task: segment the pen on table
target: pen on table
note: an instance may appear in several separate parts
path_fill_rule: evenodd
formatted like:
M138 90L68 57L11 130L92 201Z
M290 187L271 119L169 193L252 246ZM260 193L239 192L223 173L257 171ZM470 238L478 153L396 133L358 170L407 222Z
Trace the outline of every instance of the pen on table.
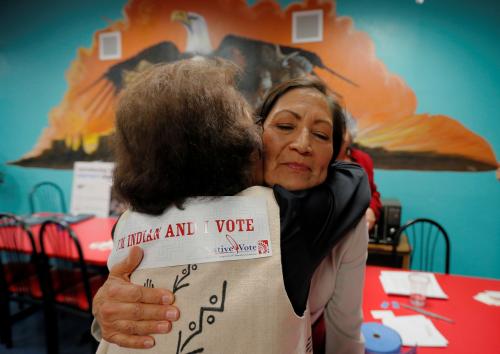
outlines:
M401 303L400 305L405 308L421 313L430 317L435 317L433 318L440 319L446 321L450 323L454 323L455 322L451 319L435 313L416 307L404 304L405 303Z

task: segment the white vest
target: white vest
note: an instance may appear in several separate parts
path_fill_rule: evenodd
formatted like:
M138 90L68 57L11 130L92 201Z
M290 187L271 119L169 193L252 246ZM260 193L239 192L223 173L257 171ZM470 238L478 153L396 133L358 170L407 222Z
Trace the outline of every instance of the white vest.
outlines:
M156 344L152 349L146 350L125 349L102 340L97 353L133 353L137 352L171 354L189 353L228 354L297 354L312 353L309 308L301 318L295 314L285 290L281 265L279 209L271 189L264 187L252 187L240 193L241 196L257 196L265 199L267 204L272 253L270 257L195 264L138 270L132 274L131 281L136 284L145 285L153 285L158 288L176 289L175 305L180 309L180 319L173 323L173 330L168 334L154 335ZM116 234L126 234L128 230L127 214L123 215L118 224L115 233L115 247L117 240Z

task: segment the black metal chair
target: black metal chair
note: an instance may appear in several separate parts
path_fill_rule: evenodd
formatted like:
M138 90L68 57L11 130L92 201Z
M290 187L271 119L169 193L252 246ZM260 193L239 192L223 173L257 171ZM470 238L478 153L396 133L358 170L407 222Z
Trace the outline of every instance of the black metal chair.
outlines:
M67 211L63 190L56 183L50 182L42 182L35 185L29 195L29 200L31 213L40 212L47 212L66 213Z
M399 228L396 234L396 239L399 240L401 235L405 234L412 249L410 257L410 269L426 271L441 271L444 269L445 274L449 274L450 270L450 241L447 233L443 227L435 221L427 218L419 218L408 222ZM444 253L445 258L437 256Z
M40 247L41 267L47 289L45 301L46 326L48 346L48 353L59 353L57 316L59 312L69 313L85 318L89 323L89 332L83 335L90 339L93 352L97 349L97 344L90 334L90 327L92 320L92 298L104 282L106 277L89 269L84 260L83 252L78 239L68 224L62 221L49 220L43 223L40 230Z
M11 348L13 344L12 337L12 328L14 323L23 319L42 308L43 300L43 291L40 277L38 259L33 235L24 222L16 216L8 214L0 214L0 338L7 348ZM11 303L17 303L18 311L12 312Z

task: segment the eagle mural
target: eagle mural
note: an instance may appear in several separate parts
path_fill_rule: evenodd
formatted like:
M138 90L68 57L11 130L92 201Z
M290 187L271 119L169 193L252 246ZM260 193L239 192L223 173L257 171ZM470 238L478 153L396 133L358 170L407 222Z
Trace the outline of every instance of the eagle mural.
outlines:
M239 88L252 105L257 105L264 94L275 84L295 77L314 74L314 68L320 68L355 86L358 86L347 78L324 65L317 54L297 47L283 46L264 41L247 38L230 34L224 37L218 48L213 49L209 38L207 25L204 17L194 12L174 11L171 16L172 20L181 22L188 34L185 52L180 52L176 45L169 41L164 41L144 49L132 57L112 66L88 88L101 84L98 94L91 99L93 109L99 109L99 106L106 103L120 91L137 73L154 64L169 62L199 56L225 58L238 64L243 70L243 74Z
M293 4L282 10L276 2L269 0L260 1L255 6L248 6L245 0L219 1L212 2L189 0L182 2L183 11L178 9L179 3L175 1L143 0L131 0L125 7L126 20L116 22L96 34L114 31L121 31L124 60L99 61L97 39L90 49L80 49L67 74L69 88L60 104L49 113L49 123L33 150L14 163L21 166L60 168L72 168L74 161L112 160L111 145L114 129L114 107L118 93L139 73L148 67L157 63L170 62L195 56L222 57L233 61L243 69L243 75L239 88L251 104L257 105L272 85L290 78L305 75L317 75L323 78L333 90L341 95L346 106L358 120L359 133L355 143L373 156L376 168L396 169L476 171L495 170L497 166L495 155L487 142L450 117L438 114L416 114L416 96L402 79L388 72L384 65L375 57L373 43L365 33L355 31L351 18L335 16L334 2L306 1L301 4ZM290 45L292 11L322 9L324 14L324 42Z

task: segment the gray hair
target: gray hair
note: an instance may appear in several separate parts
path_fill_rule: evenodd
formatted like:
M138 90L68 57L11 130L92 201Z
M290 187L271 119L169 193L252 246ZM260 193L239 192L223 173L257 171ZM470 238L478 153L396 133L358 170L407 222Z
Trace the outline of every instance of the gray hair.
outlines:
M344 112L345 118L346 130L349 134L351 138L352 141L354 141L358 133L357 123L355 118L349 111L345 109Z

